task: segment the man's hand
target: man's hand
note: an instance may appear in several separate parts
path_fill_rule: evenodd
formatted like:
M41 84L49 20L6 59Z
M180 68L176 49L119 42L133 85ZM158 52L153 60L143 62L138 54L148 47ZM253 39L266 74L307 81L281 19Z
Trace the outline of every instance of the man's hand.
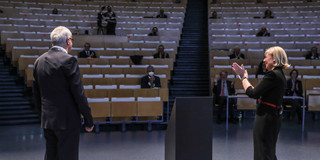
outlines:
M153 83L155 79L154 75L153 77L152 75L149 80L151 84L152 83Z
M217 83L217 79L214 77L212 77L212 81L215 83Z
M94 127L94 125L91 127L85 127L85 130L88 132L92 132L92 131Z

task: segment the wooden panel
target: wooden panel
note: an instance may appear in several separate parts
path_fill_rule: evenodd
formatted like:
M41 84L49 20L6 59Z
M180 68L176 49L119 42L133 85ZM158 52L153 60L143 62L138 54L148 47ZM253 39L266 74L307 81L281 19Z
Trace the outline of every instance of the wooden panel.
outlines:
M138 110L137 114L139 114L136 116L161 116L163 113L163 109L162 104L164 104L160 101L161 102L137 102L137 112Z
M134 97L133 90L134 89L110 89L109 91L108 89L108 94L109 98L116 97Z
M113 78L95 78L91 81L93 81L93 85L116 85L116 80Z
M137 109L136 102L112 102L111 105L111 116L114 117L127 117L136 116L137 114Z
M159 97L159 89L135 89L134 92L134 96L137 97Z
M168 102L169 92L168 88L160 88L159 91L159 96L161 97L161 101L163 101L167 102L167 100Z
M111 115L111 109L110 102L90 102L89 104L91 108L91 112L94 119L97 118L103 118L110 117Z
M320 111L320 95L309 95L308 98L308 103L309 111Z
M305 90L312 90L314 86L315 87L320 87L320 79L305 79L306 87L305 85Z
M105 89L89 89L85 90L85 95L89 98L103 98L108 97L108 91Z
M116 83L119 85L140 85L141 83L141 78L117 78Z

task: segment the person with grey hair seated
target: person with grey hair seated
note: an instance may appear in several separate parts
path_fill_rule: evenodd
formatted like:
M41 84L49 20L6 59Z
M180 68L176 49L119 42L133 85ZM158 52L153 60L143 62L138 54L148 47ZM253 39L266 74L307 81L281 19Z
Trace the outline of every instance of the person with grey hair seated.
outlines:
M161 88L160 78L159 77L154 75L154 68L152 66L148 66L147 69L147 75L145 75L145 76L141 78L141 88Z
M41 117L41 127L44 131L44 135L46 142L46 147L45 160L57 159L64 160L79 160L79 141L81 125L81 114L84 119L85 131L90 132L93 130L94 126L90 108L88 104L87 98L85 95L78 63L76 58L68 54L71 50L73 43L72 34L68 28L61 26L59 26L52 31L50 35L52 46L49 51L43 54L36 60L34 66L33 97L35 107L40 111Z

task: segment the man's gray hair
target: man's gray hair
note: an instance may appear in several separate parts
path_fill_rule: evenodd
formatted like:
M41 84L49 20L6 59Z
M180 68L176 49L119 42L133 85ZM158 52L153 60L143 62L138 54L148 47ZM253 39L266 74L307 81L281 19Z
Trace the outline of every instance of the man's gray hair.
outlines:
M59 46L67 44L66 43L67 39L71 37L72 35L71 31L67 28L63 26L59 26L57 27L51 32L50 37L51 41L53 45L59 45Z
M147 67L147 71L149 69L154 69L154 67L150 65Z

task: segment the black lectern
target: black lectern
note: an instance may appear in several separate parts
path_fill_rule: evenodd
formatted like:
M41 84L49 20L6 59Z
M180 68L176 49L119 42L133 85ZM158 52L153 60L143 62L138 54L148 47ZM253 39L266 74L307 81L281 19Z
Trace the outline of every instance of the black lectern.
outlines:
M175 104L172 111L166 134L165 141L165 160L212 160L212 135L213 125L212 108L213 110L212 101L212 97L190 97L186 98L176 98Z

